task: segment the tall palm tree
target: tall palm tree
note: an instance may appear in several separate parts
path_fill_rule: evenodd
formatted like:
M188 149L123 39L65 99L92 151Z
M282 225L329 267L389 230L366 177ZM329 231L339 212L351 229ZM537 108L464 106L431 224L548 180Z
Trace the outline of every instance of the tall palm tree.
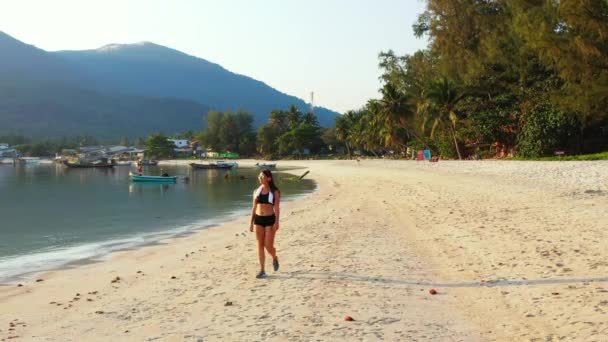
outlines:
M456 127L458 120L458 116L455 110L456 104L463 99L465 93L459 90L455 83L444 77L430 83L423 93L423 99L418 106L417 111L423 118L422 128L424 132L427 123L432 123L431 134L432 138L437 128L442 126L447 128L453 138L458 157L461 161L462 157L456 135Z
M349 158L351 158L351 154L350 147L349 138L351 127L349 118L352 114L352 111L350 111L345 114L336 118L335 125L335 131L337 140L344 143L346 147Z
M376 125L379 130L384 147L403 148L405 145L407 136L404 132L408 131L407 127L414 115L414 110L408 95L398 90L391 82L385 84L381 90L382 98L379 100L373 100L369 101L367 107L372 114Z
M302 114L298 108L299 107L297 107L293 105L292 106L291 105L286 113L286 118L288 122L291 129L293 129L299 125L302 120Z

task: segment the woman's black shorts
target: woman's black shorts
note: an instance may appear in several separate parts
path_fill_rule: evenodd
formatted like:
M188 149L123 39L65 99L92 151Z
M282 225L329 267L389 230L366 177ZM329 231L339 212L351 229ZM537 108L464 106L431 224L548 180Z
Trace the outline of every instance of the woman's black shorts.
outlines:
M274 214L269 216L261 216L256 214L255 216L254 214L254 224L260 226L266 227L271 226L273 226L276 220L276 218Z

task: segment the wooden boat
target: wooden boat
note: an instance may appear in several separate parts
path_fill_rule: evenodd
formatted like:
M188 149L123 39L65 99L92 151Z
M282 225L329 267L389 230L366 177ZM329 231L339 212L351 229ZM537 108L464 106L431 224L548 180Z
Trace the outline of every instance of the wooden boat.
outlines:
M228 161L218 160L216 163L216 164L221 165L232 165L232 167L237 167L238 169L238 163L233 161Z
M40 158L36 157L21 157L14 160L15 165L16 164L37 164L40 162Z
M67 160L62 162L64 165L70 168L112 168L116 165L105 161L86 162L76 161L77 162Z
M265 163L259 164L261 163L256 163L256 166L261 169L265 168L270 169L275 169L277 164L275 163Z
M158 163L158 161L154 160L144 160L137 163L146 166L156 166Z
M224 164L210 163L206 164L196 163L190 163L190 166L194 169L230 169L234 167L234 165L232 164Z
M177 178L176 176L157 176L137 175L130 172L129 174L131 181L136 182L144 182L163 183L176 182Z

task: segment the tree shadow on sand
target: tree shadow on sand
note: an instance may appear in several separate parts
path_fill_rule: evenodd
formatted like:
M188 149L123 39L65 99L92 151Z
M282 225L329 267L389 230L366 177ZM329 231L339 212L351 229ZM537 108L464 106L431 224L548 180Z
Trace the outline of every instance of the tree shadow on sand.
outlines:
M332 282L357 282L381 285L431 286L429 287L455 288L495 287L509 287L518 286L541 285L567 284L574 283L589 283L608 282L608 277L590 278L567 278L510 280L502 278L497 280L490 280L483 282L443 282L421 281L401 279L394 279L379 277L370 277L344 273L332 272L317 272L293 271L293 272L270 275L269 279L287 280L324 280Z

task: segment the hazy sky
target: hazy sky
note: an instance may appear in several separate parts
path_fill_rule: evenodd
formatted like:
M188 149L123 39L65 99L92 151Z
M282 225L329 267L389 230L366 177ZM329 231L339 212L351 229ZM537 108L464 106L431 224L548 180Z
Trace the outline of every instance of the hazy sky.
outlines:
M0 30L20 40L46 50L64 50L93 49L109 43L129 43L148 41L167 46L221 65L231 71L258 79L281 91L309 101L311 91L315 91L315 105L324 106L340 112L360 107L370 98L376 97L379 86L378 53L383 50L392 49L401 54L413 52L426 46L426 41L414 38L411 27L426 4L420 0L184 0L0 0Z

